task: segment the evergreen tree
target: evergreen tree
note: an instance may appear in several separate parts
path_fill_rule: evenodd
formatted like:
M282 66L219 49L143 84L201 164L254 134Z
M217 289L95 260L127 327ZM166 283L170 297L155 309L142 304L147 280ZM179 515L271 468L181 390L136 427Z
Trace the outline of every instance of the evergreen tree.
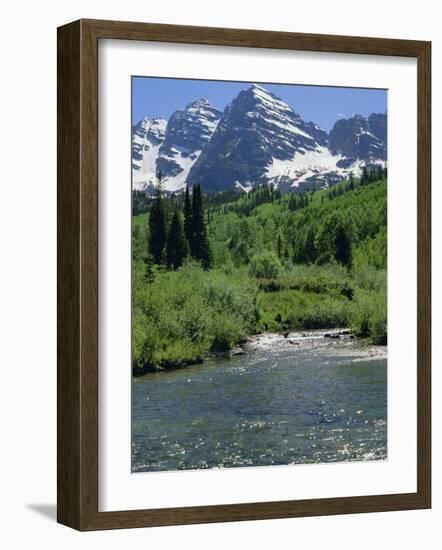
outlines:
M281 258L283 254L283 245L281 235L282 234L278 233L276 245L276 249L278 257Z
M185 237L183 225L180 212L179 212L178 208L175 208L167 240L166 251L166 260L168 268L178 269L183 263L183 261L188 254L189 250L187 241Z
M351 236L349 231L345 224L339 223L336 228L335 237L335 252L334 254L336 261L349 268L351 267L352 263L352 251Z
M192 205L188 186L186 185L184 204L184 230L185 236L187 240L189 248L192 252L193 246L193 224Z
M360 180L362 185L364 185L369 182L367 181L369 180L368 171L366 166L363 167L362 175Z
M204 268L209 268L212 262L212 256L208 239L206 225L203 211L201 189L199 184L197 184L193 187L192 198L192 235L191 252L193 257L201 262Z
M190 233L191 237L190 244L191 254L195 259L199 259L198 254L201 233L203 224L202 201L199 192L200 188L198 183L193 186L192 191L192 223Z
M319 228L314 241L316 252L311 260L316 260L320 264L328 263L333 259L345 266L350 268L352 264L352 242L353 230L351 221L343 217L342 213L334 212L327 217Z
M161 187L161 172L158 173L158 183L154 200L151 207L149 217L149 251L152 256L155 263L159 264L162 260L163 251L166 243L167 233L167 229L166 210Z
M308 228L307 231L304 242L304 256L306 263L310 263L314 261L316 257L315 237L315 233L313 228Z
M377 180L382 180L384 177L384 170L382 166L380 165L378 165L377 170Z
M155 274L153 266L154 264L152 256L150 254L143 258L143 260L146 268L145 275L145 279L147 283L151 283L154 282L155 278Z
M294 211L296 210L296 201L295 197L293 193L291 193L289 198L288 205L289 210L293 212Z
M354 179L352 171L349 176L349 190L354 190L355 186L354 183Z

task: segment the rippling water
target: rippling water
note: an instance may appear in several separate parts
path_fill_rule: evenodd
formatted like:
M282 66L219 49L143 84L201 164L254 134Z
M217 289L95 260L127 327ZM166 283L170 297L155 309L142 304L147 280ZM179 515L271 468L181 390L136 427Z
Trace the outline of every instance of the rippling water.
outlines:
M280 343L253 347L247 354L229 359L214 359L199 365L169 372L152 373L133 380L132 409L132 471L180 470L202 468L251 466L383 459L387 458L387 359L366 359L353 355L334 354L333 348L304 348Z

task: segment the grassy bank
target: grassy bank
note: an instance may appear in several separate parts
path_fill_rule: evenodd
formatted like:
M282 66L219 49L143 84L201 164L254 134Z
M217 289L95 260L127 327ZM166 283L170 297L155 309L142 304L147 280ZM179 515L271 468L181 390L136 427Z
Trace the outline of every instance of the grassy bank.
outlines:
M386 264L386 180L349 188L342 184L331 193L326 190L313 193L298 206L290 194L282 195L260 190L224 204L219 198L206 205L208 233L213 259L211 269L203 269L200 264L189 258L176 271L153 263L148 254L148 212L133 217L133 372L138 375L149 370L179 366L200 361L210 352L222 352L230 349L250 335L266 331L274 332L308 329L346 327L375 344L385 344L387 339Z
M133 321L133 366L135 374L155 368L163 368L197 362L210 351L226 351L258 329L257 293L259 288L251 281L229 276L219 270L205 271L195 263L189 263L176 271L155 271L154 280L145 285L146 269L145 264L137 262L134 272Z
M373 272L373 277L367 277L364 281L358 280L357 273L350 273L338 264L321 266L296 266L276 280L261 285L264 290L259 296L258 305L260 330L275 332L291 330L348 327L360 336L368 338L371 343L385 344L387 336L386 317L386 270Z
M219 270L205 271L192 262L176 271L169 272L158 270L149 284L143 284L146 277L146 266L142 262L137 264L134 273L133 342L133 368L136 375L146 371L201 362L207 353L227 351L250 335L266 331L279 332L288 330L347 327L374 343L386 344L386 308L383 278L379 272L366 288L358 286L354 277L346 274L339 265L318 266L304 266L282 273L279 277L269 280L258 280L250 277L246 270L237 270L234 275L227 275Z

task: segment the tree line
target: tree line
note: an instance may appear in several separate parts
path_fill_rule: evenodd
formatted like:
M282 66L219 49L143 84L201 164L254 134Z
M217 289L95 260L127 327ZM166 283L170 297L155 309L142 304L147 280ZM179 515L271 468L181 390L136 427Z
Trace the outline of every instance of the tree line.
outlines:
M235 210L213 207L208 228L214 255L214 264L218 267L231 264L236 267L248 264L253 256L267 250L271 250L284 265L299 264L326 264L330 262L336 262L350 269L354 262L360 263L361 257L359 250L360 244L366 239L374 239L379 231L386 226L386 179L361 184L359 179L347 180L328 189L307 192L303 195L288 193L268 204L260 204L247 216L243 215L241 207ZM383 251L384 247L382 239L372 241L370 246L374 255L382 259L385 255ZM244 195L238 202L242 203L247 201Z
M149 219L149 229L148 250L154 264L164 264L170 269L178 269L184 262L186 258L191 258L199 262L206 270L212 266L212 256L207 231L206 221L204 217L201 188L199 184L194 185L191 194L187 185L185 192L183 206L180 201L175 201L172 214L170 214L167 202L163 195L161 184L161 174L159 174L155 196L150 208Z
M266 242L270 239L274 243L272 247L281 261L291 260L295 263L326 263L333 259L349 268L353 262L352 245L355 240L354 223L355 217L346 212L344 219L335 212L327 221L324 216L329 214L328 208L320 215L321 206L326 207L327 202L369 184L387 178L386 168L378 167L371 169L364 167L361 177L356 180L351 173L349 178L324 190L308 190L301 194L290 193L284 194L269 185L262 185L242 196L232 189L215 196L204 195L205 211L203 207L203 198L200 184L196 184L191 191L187 186L184 192L166 197L161 188L161 176L150 206L148 250L151 258L148 262L166 266L170 269L178 269L187 258L196 259L206 270L221 260L220 254L230 256L235 265L248 263L257 247L252 243L260 232L250 226L245 220L251 220L263 207L271 209L265 218L259 217L264 224L262 237ZM221 251L223 247L213 233L213 221L217 227L220 219L233 214L245 221L234 224L228 237L222 237L227 246ZM359 213L360 221L366 218L366 208L362 208ZM223 205L222 200L236 200ZM326 230L319 231L321 225L327 226ZM379 212L382 218L381 202ZM312 211L309 206L315 207ZM209 240L209 227L211 236Z

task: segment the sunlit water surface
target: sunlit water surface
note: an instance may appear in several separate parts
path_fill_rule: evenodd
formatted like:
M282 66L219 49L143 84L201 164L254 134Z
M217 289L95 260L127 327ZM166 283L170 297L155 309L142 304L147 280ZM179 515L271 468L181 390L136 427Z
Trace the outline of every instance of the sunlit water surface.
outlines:
M387 452L387 359L366 359L334 353L333 348L304 349L294 345L269 345L253 347L247 354L228 359L210 359L203 364L169 372L152 373L133 380L132 405L132 468L133 472L223 467L253 466L386 459Z

